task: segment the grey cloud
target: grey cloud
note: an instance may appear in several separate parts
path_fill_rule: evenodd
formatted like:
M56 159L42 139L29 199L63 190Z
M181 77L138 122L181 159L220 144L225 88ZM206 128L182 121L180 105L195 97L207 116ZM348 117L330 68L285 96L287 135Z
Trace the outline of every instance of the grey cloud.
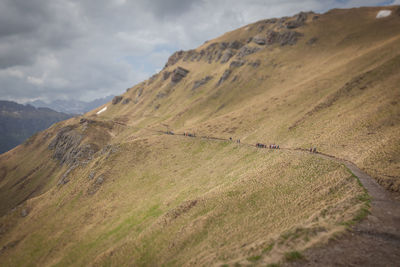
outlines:
M350 0L345 2L332 0L319 1L315 0L296 1L292 0L115 0L0 0L0 98L13 100L36 99L77 98L88 100L106 95L122 93L128 87L150 76L164 65L169 55L176 50L194 48L206 41L243 25L265 18L289 15L305 10L325 11L329 8L379 4L379 0Z

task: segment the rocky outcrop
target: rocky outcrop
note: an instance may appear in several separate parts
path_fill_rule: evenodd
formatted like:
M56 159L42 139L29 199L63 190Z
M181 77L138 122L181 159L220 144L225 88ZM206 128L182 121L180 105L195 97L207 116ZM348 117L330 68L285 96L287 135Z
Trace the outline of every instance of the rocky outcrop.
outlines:
M189 70L187 70L181 67L177 67L173 72L172 75L171 80L173 83L177 83L183 79L185 77L186 77L189 72Z
M122 102L123 105L125 105L129 103L130 103L131 99L129 98L125 98Z
M256 68L260 66L261 62L260 60L256 60L256 61L249 62L248 65L253 66L251 67Z
M26 217L27 216L29 212L28 213L28 209L24 208L21 210L20 216L21 214L21 217Z
M277 42L279 38L279 33L275 31L271 30L270 29L267 33L266 39L266 43L267 45L271 45Z
M266 37L261 35L258 35L254 37L253 36L252 41L255 43L259 45L265 45L266 43Z
M167 80L170 76L171 74L172 73L168 71L164 71L163 74L163 80Z
M73 165L79 163L86 160L90 160L94 154L99 150L98 146L94 144L81 144L82 138L83 140L83 135L81 134L71 126L67 126L61 129L60 129L56 136L50 143L48 147L49 149L54 151L53 158L59 161L62 166L62 164Z
M304 25L306 20L307 20L308 14L304 12L300 12L300 13L296 15L294 20L287 22L286 27L288 29L292 29L300 27Z
M141 95L142 97L143 92L143 88L141 87L137 89L136 94L134 101L134 104L137 104L139 102Z
M217 84L217 86L218 86L223 83L226 79L228 79L231 73L231 71L232 70L229 69L225 70L225 71L219 80Z
M193 84L192 90L194 90L201 86L205 84L213 78L212 76L207 76L203 78L194 82L194 86Z
M100 188L103 183L105 182L106 178L107 177L103 174L102 174L98 176L89 187L87 191L88 196L89 195L92 195L96 193Z
M115 96L112 101L112 104L115 105L119 103L123 98L122 96Z
M299 38L303 36L304 35L300 33L295 31L286 31L279 34L279 43L281 46L292 45L296 44Z
M155 74L153 75L148 79L147 84L148 85L152 84L158 77L158 74Z
M164 68L171 66L177 63L184 55L184 51L180 50L181 51L178 51L171 55L168 60Z
M237 41L233 41L229 43L228 48L235 49L235 50L240 49L243 45L241 42Z
M96 173L95 171L91 171L88 176L88 177L91 181L94 177Z
M234 52L230 49L226 49L228 50L225 50L222 56L220 63L222 64L228 62L233 55L234 55Z
M318 41L318 38L314 37L310 39L305 43L308 45L312 45Z
M240 67L244 65L246 62L245 60L235 60L230 63L230 68Z
M281 45L281 46L292 45L296 44L299 38L300 37L304 35L300 33L295 31L288 31L278 32L271 30L267 32L266 43L269 45L277 44L277 43Z
M238 56L240 57L244 57L248 55L252 54L260 50L260 49L261 48L257 47L246 46L248 45L244 46L239 50Z

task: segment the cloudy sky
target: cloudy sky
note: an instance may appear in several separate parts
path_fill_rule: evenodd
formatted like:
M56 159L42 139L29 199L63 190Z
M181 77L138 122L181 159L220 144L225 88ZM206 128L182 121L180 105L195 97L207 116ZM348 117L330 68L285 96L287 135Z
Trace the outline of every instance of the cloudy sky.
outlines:
M323 12L336 7L342 8L360 6L400 3L400 0L306 0L302 1L294 0L0 0L0 99L14 100L22 103L29 100L41 99L46 101L58 99L71 99L90 100L112 94L120 94L127 88L147 78L161 69L170 55L177 50L195 48L207 40L217 37L225 32L264 18L287 16L303 11Z

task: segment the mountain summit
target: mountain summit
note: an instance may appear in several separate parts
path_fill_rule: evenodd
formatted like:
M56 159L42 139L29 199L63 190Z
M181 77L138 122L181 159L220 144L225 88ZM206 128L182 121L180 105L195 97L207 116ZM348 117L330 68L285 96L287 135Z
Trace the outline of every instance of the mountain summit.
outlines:
M396 197L400 189L400 135L400 95L398 86L400 82L400 8L394 6L332 10L324 14L305 12L289 17L262 20L227 33L192 50L175 52L168 60L163 70L129 89L122 95L82 116L58 123L11 151L0 156L0 265L21 266L36 264L42 266L128 266L195 265L208 266L263 265L289 262L303 257L301 252L326 242L367 216L369 211L370 199L356 177L348 168L350 162L375 179ZM390 265L399 261L397 247L385 239L378 249L389 251L391 256L380 252L373 257ZM396 229L388 231L385 236L397 236Z

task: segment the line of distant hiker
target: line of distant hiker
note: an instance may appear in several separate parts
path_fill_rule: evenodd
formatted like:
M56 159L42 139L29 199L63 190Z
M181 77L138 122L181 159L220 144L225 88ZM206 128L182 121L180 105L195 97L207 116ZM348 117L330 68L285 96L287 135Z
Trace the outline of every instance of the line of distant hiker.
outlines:
M267 148L267 144L257 143L256 142L255 147L260 148ZM269 147L269 149L280 149L280 146L275 144L270 144ZM185 132L182 134L185 136L192 137L196 137L195 133L191 133ZM317 150L315 146L314 148L310 148L310 153L317 153ZM167 131L166 133L172 135L174 135L175 134L171 131ZM239 138L238 140L237 138L236 143L240 144L241 142ZM228 140L233 141L233 138L231 137L228 138L230 139ZM221 140L223 140L222 138Z
M280 146L279 145L271 144L269 145L269 149L280 149ZM255 146L259 148L267 148L267 145L260 143L256 143L256 144Z

